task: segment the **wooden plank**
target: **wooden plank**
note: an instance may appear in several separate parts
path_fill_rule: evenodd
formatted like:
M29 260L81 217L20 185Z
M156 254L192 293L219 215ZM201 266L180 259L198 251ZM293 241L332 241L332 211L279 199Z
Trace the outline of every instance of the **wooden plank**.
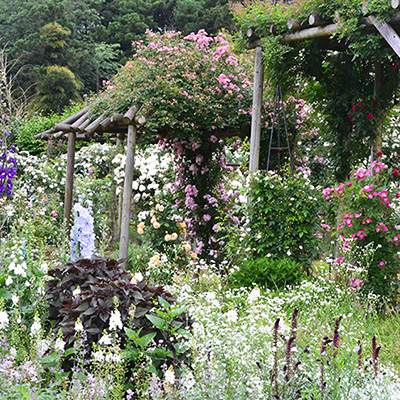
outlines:
M123 119L123 123L126 125L131 125L138 110L138 109L136 105L133 105L133 106L129 108L127 112L124 114Z
M76 129L77 132L83 133L86 128L90 123L90 119L88 118L84 120Z
M379 62L375 62L374 67L375 71L374 84L374 98L377 102L381 99L382 95L382 89L384 85L384 71L383 64ZM376 153L382 149L382 143L383 125L382 120L380 120L374 130L375 134L374 142L372 146L372 152L371 163L375 159Z
M75 132L71 132L68 136L67 168L66 170L65 187L64 210L64 222L65 226L66 238L69 239L69 234L71 226L71 217L72 207L73 191L74 169L75 154L76 136Z
M88 119L88 113L84 113L83 115L72 124L71 125L71 129L74 131L76 131L81 124Z
M287 22L287 27L289 30L296 31L300 30L302 27L302 21L299 19L289 19Z
M110 127L111 123L111 117L107 117L107 118L103 120L100 124L99 129L100 131L104 132Z
M59 139L63 137L63 135L69 135L65 133L66 132L60 131L56 133L53 136L54 139Z
M375 26L378 31L383 37L398 56L400 57L400 38L391 26L378 18L371 15L366 18Z
M52 128L50 129L35 135L35 139L47 139L53 135L55 131L54 128Z
M310 26L318 26L327 25L332 22L333 21L331 21L324 19L319 15L315 14L311 14L308 19L308 22Z
M132 186L134 171L136 136L136 130L135 126L131 124L128 127L127 152L126 157L125 176L124 181L123 202L122 207L121 230L120 240L119 257L121 259L128 259L129 237L129 230L132 199ZM126 267L126 261L122 263L122 267Z
M84 130L84 132L88 134L89 136L93 136L93 135L96 130L100 125L100 123L106 118L102 115L96 119L89 124Z
M80 110L74 114L63 121L60 123L65 124L71 124L81 117L81 116L87 112L89 107L87 105L86 107Z
M340 26L336 24L330 24L328 25L319 27L315 27L301 30L297 32L283 35L282 43L289 43L304 40L317 38L331 36L341 30Z
M58 124L54 124L53 128L55 131L59 131L70 132L71 130L71 124L59 123Z
M140 116L135 116L135 123L138 125L143 125L145 124L147 120L145 116L143 115L138 115Z
M123 114L113 114L111 117L111 123L115 124L113 123L123 122Z
M254 173L259 169L259 155L260 147L261 125L261 110L263 94L264 66L262 51L261 47L256 47L255 64L254 82L253 91L252 121L251 126L250 149L250 161L249 170Z

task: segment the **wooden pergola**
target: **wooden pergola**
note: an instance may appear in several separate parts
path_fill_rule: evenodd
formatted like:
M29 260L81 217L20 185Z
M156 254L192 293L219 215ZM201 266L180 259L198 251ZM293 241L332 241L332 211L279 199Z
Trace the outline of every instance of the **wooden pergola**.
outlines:
M126 138L127 142L127 147L122 208L120 223L120 238L119 259L127 259L129 244L129 229L131 210L132 185L133 181L137 132L138 128L146 123L146 119L143 115L137 116L138 109L137 105L133 105L123 113L109 115L104 114L97 118L91 117L87 106L61 122L56 124L50 129L35 136L36 139L68 141L64 210L64 222L69 233L71 222L71 217L73 198L73 189L75 154L76 141L88 141L105 142L111 138L115 138L121 142ZM228 128L212 133L219 138L224 138L236 136L242 137L249 136L249 124L244 124L238 128ZM166 134L160 132L160 137Z
M127 136L127 149L122 207L120 233L120 242L119 257L125 260L128 256L130 211L131 207L132 186L134 170L134 162L137 128L142 125L146 122L145 116L137 116L138 107L134 104L123 114L114 114L110 116L102 115L97 118L91 118L87 106L68 118L59 123L55 124L52 128L35 136L36 139L46 139L67 140L68 142L64 208L64 220L68 233L70 228L73 196L73 188L75 153L76 141L92 141L103 142L112 137L122 141Z
M251 130L250 171L254 172L258 170L259 166L259 158L261 127L261 108L263 95L264 65L262 52L263 38L267 35L276 35L276 26L272 23L269 27L269 32L259 31L254 28L249 28L243 34L248 37L248 49L255 49L255 68L253 98L253 108ZM300 41L321 38L326 38L327 42L325 46L329 49L340 50L339 43L330 40L334 35L342 31L341 24L332 20L327 20L318 15L310 14L307 20L291 19L287 21L287 31L282 34L281 43L288 44ZM374 15L367 15L367 1L365 1L362 10L363 14L362 21L365 27L365 34L374 34L379 33L385 40L396 55L400 57L400 11L395 13L388 23L383 21ZM378 99L379 89L382 83L382 66L379 64L375 64L375 74L374 97ZM400 0L388 0L392 8L396 10L400 8Z

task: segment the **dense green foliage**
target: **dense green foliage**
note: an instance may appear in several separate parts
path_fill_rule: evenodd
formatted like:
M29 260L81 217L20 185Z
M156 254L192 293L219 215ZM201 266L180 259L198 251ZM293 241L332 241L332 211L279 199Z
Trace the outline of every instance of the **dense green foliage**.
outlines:
M52 113L46 116L39 114L35 114L30 117L27 117L23 119L18 119L13 121L13 129L17 134L15 137L15 145L18 147L19 151L27 151L32 155L41 155L45 153L47 149L47 143L43 140L39 139L35 139L35 135L43 132L53 127L53 125L67 118L74 113L81 109L81 104L75 104L64 109L62 113ZM49 155L54 156L57 151L54 147L53 151L49 150ZM57 143L52 143L50 146L57 147Z
M283 289L288 285L292 286L300 282L305 276L301 265L289 258L275 259L268 257L265 257L243 262L239 269L232 274L229 278L233 285L239 287L252 287L255 283L255 285L273 290L279 290Z
M314 105L319 114L319 119L324 121L320 127L320 133L324 135L328 145L321 149L332 161L334 174L338 180L346 179L353 165L366 158L371 151L371 146L379 147L379 127L397 95L399 86L398 71L394 53L387 45L383 38L368 27L362 11L362 1L343 2L334 0L326 1L299 1L292 5L273 5L268 2L256 3L237 12L236 16L243 30L253 26L260 35L262 31L267 32L272 22L277 25L277 35L264 35L263 41L265 50L266 72L271 81L281 84L287 94L301 87L304 98ZM307 21L309 14L317 14L339 25L341 30L330 38L320 38L290 43L282 42L282 34L287 31L286 23L290 17ZM395 11L386 0L371 2L366 14L376 13L386 21ZM374 81L376 74L382 77L380 83L374 87Z
M251 199L248 216L249 220L250 234L245 239L251 251L246 253L246 257L270 257L280 259L288 257L307 268L316 255L317 247L318 212L319 206L314 188L300 175L284 178L271 172L264 176L260 175L255 177L252 182L250 195Z

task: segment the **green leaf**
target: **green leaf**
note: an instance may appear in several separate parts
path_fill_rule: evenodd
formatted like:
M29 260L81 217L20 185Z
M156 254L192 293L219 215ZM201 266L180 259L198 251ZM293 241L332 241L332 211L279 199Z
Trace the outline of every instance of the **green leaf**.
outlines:
M56 353L53 353L48 356L41 359L40 360L41 363L48 364L55 362L59 357L60 356Z
M152 332L154 333L150 333L138 339L138 343L142 349L148 346L157 334L156 332Z
M139 334L142 328L141 328L137 331L135 331L129 328L125 327L124 326L124 330L128 338L136 343L137 340L139 336Z
M163 298L160 296L158 296L158 300L161 305L162 305L165 310L166 308L166 310L170 308L170 304Z
M71 348L68 348L65 352L64 356L67 357L75 352L75 350L72 346Z
M155 327L159 329L164 330L166 329L168 325L166 321L156 316L146 314L146 317L152 322Z
M136 358L140 352L137 348L132 347L132 348L125 350L121 353L121 358L123 359L132 360Z
M4 298L6 300L11 298L12 296L11 292L5 288L1 288L0 291L0 298Z
M190 339L192 337L191 333L187 330L183 329L180 329L176 332L179 334L188 339Z
M14 388L27 399L30 400L32 398L28 392L27 392L25 387L21 386L18 386Z
M187 308L185 306L181 306L176 308L172 311L171 316L174 317L178 316L187 311Z

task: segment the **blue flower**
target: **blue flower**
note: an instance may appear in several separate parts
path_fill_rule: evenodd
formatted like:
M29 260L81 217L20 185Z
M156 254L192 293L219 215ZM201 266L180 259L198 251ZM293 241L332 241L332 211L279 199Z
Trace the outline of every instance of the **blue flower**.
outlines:
M75 261L80 258L91 258L91 256L95 254L95 244L94 221L92 214L92 202L86 201L87 207L83 207L80 203L75 204L73 209L74 215L74 221L75 221L70 234L72 240L71 245L72 254L71 255L71 261Z

